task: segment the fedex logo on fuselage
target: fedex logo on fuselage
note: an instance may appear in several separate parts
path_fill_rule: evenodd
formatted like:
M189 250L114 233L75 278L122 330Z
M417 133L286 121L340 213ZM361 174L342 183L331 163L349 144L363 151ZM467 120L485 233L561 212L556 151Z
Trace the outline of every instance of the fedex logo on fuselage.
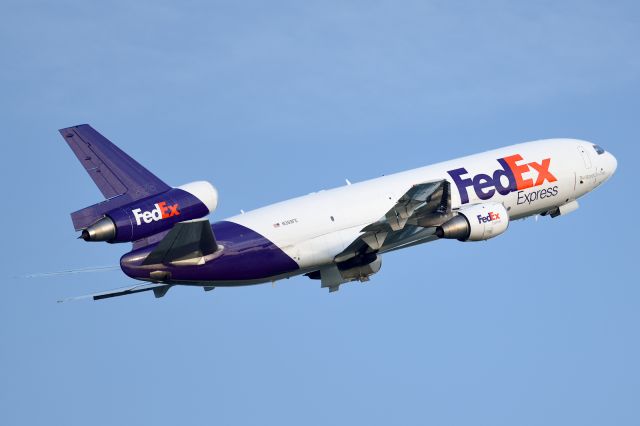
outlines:
M155 209L148 211L143 211L139 208L132 210L132 214L133 213L136 220L136 225L141 225L143 222L148 224L149 223L165 219L174 216L181 215L178 209L179 205L178 204L168 205L165 201L158 203L154 204Z
M534 162L524 163L521 155L518 154L497 159L502 168L496 170L490 175L481 173L471 177L465 177L468 173L465 168L454 169L447 172L452 178L458 189L462 204L469 203L468 187L473 187L475 193L480 200L487 200L494 196L496 192L502 195L507 195L512 192L523 190L541 185L545 182L556 182L556 178L549 170L551 158L546 158L540 163ZM527 177L523 176L530 172L536 172L535 180L531 174Z

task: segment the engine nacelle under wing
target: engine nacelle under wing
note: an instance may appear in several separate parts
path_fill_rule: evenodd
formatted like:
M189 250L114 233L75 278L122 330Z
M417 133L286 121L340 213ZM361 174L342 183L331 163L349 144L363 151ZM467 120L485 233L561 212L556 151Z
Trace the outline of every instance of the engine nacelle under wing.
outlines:
M509 224L509 217L506 209L501 203L487 203L485 204L478 204L458 210L458 214L451 219L436 228L436 234L439 238L454 239L461 241L480 241L492 238L505 232Z

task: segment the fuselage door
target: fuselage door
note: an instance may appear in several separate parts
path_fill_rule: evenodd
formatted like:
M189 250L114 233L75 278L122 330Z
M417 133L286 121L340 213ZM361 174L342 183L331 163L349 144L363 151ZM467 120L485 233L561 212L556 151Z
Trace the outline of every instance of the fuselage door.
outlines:
M578 144L578 149L584 162L585 168L587 169L591 169L592 167L592 163L588 153L586 151L582 145L583 144Z
M580 194L579 196L591 190L595 186L596 182L596 172L591 158L588 150L583 144L579 144L578 149L582 158L584 165L584 169L578 171L578 187Z

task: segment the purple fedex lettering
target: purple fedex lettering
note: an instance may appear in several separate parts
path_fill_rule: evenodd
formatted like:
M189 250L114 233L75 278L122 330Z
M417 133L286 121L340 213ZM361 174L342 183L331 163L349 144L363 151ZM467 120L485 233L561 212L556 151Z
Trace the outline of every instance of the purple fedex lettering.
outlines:
M478 198L482 200L487 200L494 196L496 191L502 195L506 195L515 190L516 186L515 179L511 170L503 159L497 160L504 168L495 170L492 176L485 174L479 174L471 178L462 177L468 173L465 168L460 168L449 171L448 172L459 190L462 205L469 202L468 187L473 186L475 192ZM501 179L504 175L507 179L506 187L503 183Z
M462 204L465 204L469 202L469 196L468 198L467 188L473 184L472 180L468 178L463 179L461 176L468 173L465 168L459 168L452 170L448 171L448 173L451 177L456 185L460 194Z
M495 171L493 175L494 184L496 189L500 195L506 195L516 190L516 179L511 169L507 163L503 158L497 160L503 168ZM505 176L507 179L507 186L502 186L501 176Z
M473 179L473 186L476 193L478 197L482 200L486 200L491 198L495 193L495 189L487 189L494 187L494 182L492 178L488 175L484 174L477 174Z
M542 185L545 181L552 182L557 180L554 175L549 172L550 158L544 159L541 163L531 162L533 163L517 164L523 160L520 155L515 155L497 159L501 167L494 171L492 175L480 173L471 178L466 176L468 172L465 168L459 168L448 171L448 173L457 187L460 195L461 203L465 204L470 202L468 188L472 186L476 195L480 200L487 200L493 197L496 192L504 196L510 193L532 187ZM538 173L535 183L532 178L524 178L523 174L530 172L532 168Z

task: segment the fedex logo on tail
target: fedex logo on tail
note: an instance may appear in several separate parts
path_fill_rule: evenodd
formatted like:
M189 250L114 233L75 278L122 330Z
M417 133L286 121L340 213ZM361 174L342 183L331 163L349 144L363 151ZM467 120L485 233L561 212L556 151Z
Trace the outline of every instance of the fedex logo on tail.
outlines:
M180 211L178 209L179 205L177 203L169 206L166 202L154 203L155 209L148 211L143 211L139 208L132 210L132 212L134 215L137 225L141 225L143 221L146 224L157 221L171 217L180 215Z
M469 203L468 187L472 187L477 197L482 200L487 200L493 197L496 192L502 195L507 195L512 192L525 190L529 188L540 186L547 182L551 183L558 180L549 170L551 159L547 158L540 163L534 162L524 163L521 155L518 154L497 159L502 168L496 170L490 175L481 173L471 177L467 177L468 171L464 168L453 169L447 172L452 178L458 189L462 204ZM549 192L545 191L545 196L556 196L558 187L553 187ZM536 194L536 199L545 197L540 194ZM534 197L524 197L524 193L522 199L530 200ZM519 192L518 205L521 198ZM529 173L529 177L524 176Z

